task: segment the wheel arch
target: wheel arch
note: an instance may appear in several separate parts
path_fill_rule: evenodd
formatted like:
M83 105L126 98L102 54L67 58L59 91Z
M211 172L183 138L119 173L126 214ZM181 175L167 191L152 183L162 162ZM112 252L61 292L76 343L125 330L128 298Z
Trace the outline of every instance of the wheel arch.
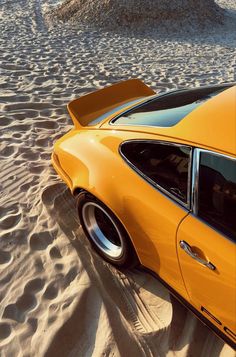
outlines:
M120 222L126 231L138 258L141 264L146 256L147 247L139 238L136 234L136 227L135 222L132 226L132 215L129 220L125 218L129 215L129 207L131 198L130 193L130 188L132 188L132 178L137 176L124 161L120 155L118 149L121 142L130 137L131 133L117 133L108 135L107 131L90 130L84 133L76 133L69 139L62 144L60 148L57 148L60 164L63 169L71 181L70 190L74 196L83 191L88 192L110 209Z
M75 197L79 195L80 193L84 191L85 192L89 192L84 189L85 188L80 187L76 187L72 189L72 195Z

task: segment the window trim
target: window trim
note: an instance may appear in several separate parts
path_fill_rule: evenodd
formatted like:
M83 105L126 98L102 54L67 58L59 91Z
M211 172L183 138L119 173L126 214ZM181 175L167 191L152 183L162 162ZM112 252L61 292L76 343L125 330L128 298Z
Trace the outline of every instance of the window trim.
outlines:
M131 139L123 141L120 145L118 149L119 153L126 163L140 176L147 182L149 183L155 188L159 191L167 196L179 204L186 209L190 211L191 207L191 191L192 187L191 183L192 169L192 163L193 147L189 145L182 144L165 141L158 140L152 139ZM131 142L146 143L151 143L165 145L180 147L185 147L190 149L189 160L188 176L187 187L187 201L186 203L182 201L151 179L136 167L122 152L122 146L127 143L133 143Z
M201 153L206 153L212 155L229 159L236 162L236 158L229 155L223 154L210 150L202 149L198 148L194 148L193 150L192 173L192 187L191 191L192 201L192 212L195 218L199 219L199 220L222 236L231 241L235 244L235 241L224 233L215 227L210 223L206 221L202 218L198 216L198 207L199 185L199 181L200 161L200 157Z

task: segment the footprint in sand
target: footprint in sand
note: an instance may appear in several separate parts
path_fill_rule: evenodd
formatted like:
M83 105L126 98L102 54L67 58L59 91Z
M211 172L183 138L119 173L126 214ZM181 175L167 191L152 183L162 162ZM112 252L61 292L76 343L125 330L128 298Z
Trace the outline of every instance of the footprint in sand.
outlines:
M11 304L7 305L3 313L3 318L5 318L13 320L20 323L24 322L24 314L21 313L17 308L16 304Z
M44 120L36 122L34 126L37 128L48 129L57 129L59 127L58 123L54 121L50 121L47 119L48 120Z
M10 262L12 259L12 257L10 253L9 252L0 250L0 265L4 265L5 264L10 263Z
M45 206L48 207L54 204L55 198L56 197L59 195L61 195L65 190L65 185L61 183L57 183L47 187L43 192L42 195L42 201Z
M29 318L28 321L27 321L30 326L32 334L36 332L38 325L38 320L35 318Z
M15 274L14 272L10 272L12 273L7 273L5 277L1 279L0 280L0 285L3 286L7 285L8 283L12 281Z
M15 150L14 146L9 146L5 147L2 151L1 149L0 155L3 157L7 157L6 158L11 156L15 151Z
M5 323L0 323L0 341L5 339L9 337L11 333L11 328L9 324Z
M29 171L32 173L36 174L40 174L43 170L44 168L45 170L45 166L44 165L36 164L35 165L30 167Z
M40 156L41 160L50 160L51 153L43 152L45 153L40 153Z
M11 121L9 118L3 117L4 118L0 118L0 126L4 127L8 127L10 125Z
M34 309L38 304L38 302L34 295L28 293L24 293L15 303L7 305L3 313L3 317L6 318L16 321L22 324L25 320L27 312L28 312Z
M30 240L30 246L33 251L40 250L44 250L53 242L53 238L50 234L49 232L45 231L43 232L35 233L31 235Z
M14 133L13 132L12 136L17 139L21 139L22 138L24 134L22 133L16 133L18 132Z
M56 263L54 266L55 270L60 271L62 271L64 269L64 265L59 263Z
M27 192L28 192L28 191L32 186L33 183L35 183L35 181L30 181L30 182L23 184L20 186L20 191Z
M43 295L44 298L48 300L52 300L56 298L58 294L58 287L56 282L51 282L46 289Z
M34 265L36 269L37 272L40 273L44 271L44 266L41 258L39 257L35 259Z
M73 299L68 299L62 306L62 310L64 310L68 308L70 306L73 301Z
M34 295L33 295L29 293L25 293L17 300L16 305L17 307L20 311L25 312L34 309L37 305L37 300Z
M24 294L13 304L9 304L5 309L3 315L4 318L8 318L14 320L18 322L23 322L25 321L26 313L34 309L38 304L38 302L34 294L42 290L45 284L45 280L43 279L37 278L28 282L25 286L24 290Z
M29 151L31 152L26 152L21 155L21 157L27 161L29 160L30 161L38 161L39 159L39 153L37 152Z
M49 317L47 322L49 326L54 323L57 319L58 317L55 315Z
M16 125L13 125L11 126L11 130L16 131L21 131L26 133L27 132L29 133L31 130L31 126L27 124L20 124ZM17 114L13 115L16 117L17 115L17 119L25 119L25 115L21 114L23 115L18 114L16 115ZM24 150L23 151L24 153Z
M36 141L37 146L42 147L42 148L47 147L49 143L48 141L48 137L46 138L41 138L37 140Z
M0 205L0 218L4 219L5 216L14 215L16 215L19 211L19 207L17 203L15 203L13 204L8 206L2 207ZM11 179L11 175L10 177L9 175L7 179ZM4 173L4 176L6 176L6 173Z
M57 259L62 258L62 256L59 249L55 246L51 248L49 253L51 258L53 259Z
M39 111L37 110L29 109L25 111L25 112L27 116L27 118L34 118L38 117L39 113Z
M36 278L32 280L31 280L25 285L24 292L35 293L36 293L42 290L45 284L45 280L44 279Z
M8 216L3 218L0 222L0 229L5 229L5 230L9 229L13 229L21 220L22 216L19 212L19 214L9 215Z

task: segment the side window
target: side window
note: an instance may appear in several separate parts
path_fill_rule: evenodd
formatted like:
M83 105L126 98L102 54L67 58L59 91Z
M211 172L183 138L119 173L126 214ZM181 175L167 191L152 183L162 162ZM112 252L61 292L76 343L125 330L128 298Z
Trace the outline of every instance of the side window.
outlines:
M154 184L156 184L176 198L187 205L188 198L188 183L190 160L191 147L172 145L168 143L163 143L152 141L132 141L123 143L121 147L121 154L127 159L134 169L143 175L144 175L147 180Z
M236 160L208 153L202 152L200 155L198 198L198 216L215 228L236 241Z

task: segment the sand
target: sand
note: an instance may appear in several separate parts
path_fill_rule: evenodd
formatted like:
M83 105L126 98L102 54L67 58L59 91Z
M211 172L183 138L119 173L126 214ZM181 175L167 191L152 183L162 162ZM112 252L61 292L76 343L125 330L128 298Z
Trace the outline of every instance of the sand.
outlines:
M91 249L81 229L75 209L73 197L54 171L49 160L53 142L71 128L71 122L66 110L66 104L72 99L106 85L128 78L140 78L158 92L179 87L189 87L235 81L235 48L236 32L231 19L219 28L211 28L201 34L178 36L165 36L158 34L133 35L100 31L83 26L50 26L43 14L54 1L26 0L0 0L1 55L0 76L0 291L0 357L80 356L131 356L198 356L234 356L234 352L173 298L161 284L148 274L136 269L121 273L102 261ZM228 8L233 19L236 9L235 1L220 1L221 5Z
M225 12L212 0L177 0L173 1L159 0L92 0L66 0L52 10L49 15L51 21L78 22L85 24L95 24L100 27L104 27L108 29L128 28L129 30L133 28L141 30L153 28L160 30L160 27L165 32L180 30L184 27L185 32L187 26L190 30L195 24L195 27L209 26L213 23L221 22Z

